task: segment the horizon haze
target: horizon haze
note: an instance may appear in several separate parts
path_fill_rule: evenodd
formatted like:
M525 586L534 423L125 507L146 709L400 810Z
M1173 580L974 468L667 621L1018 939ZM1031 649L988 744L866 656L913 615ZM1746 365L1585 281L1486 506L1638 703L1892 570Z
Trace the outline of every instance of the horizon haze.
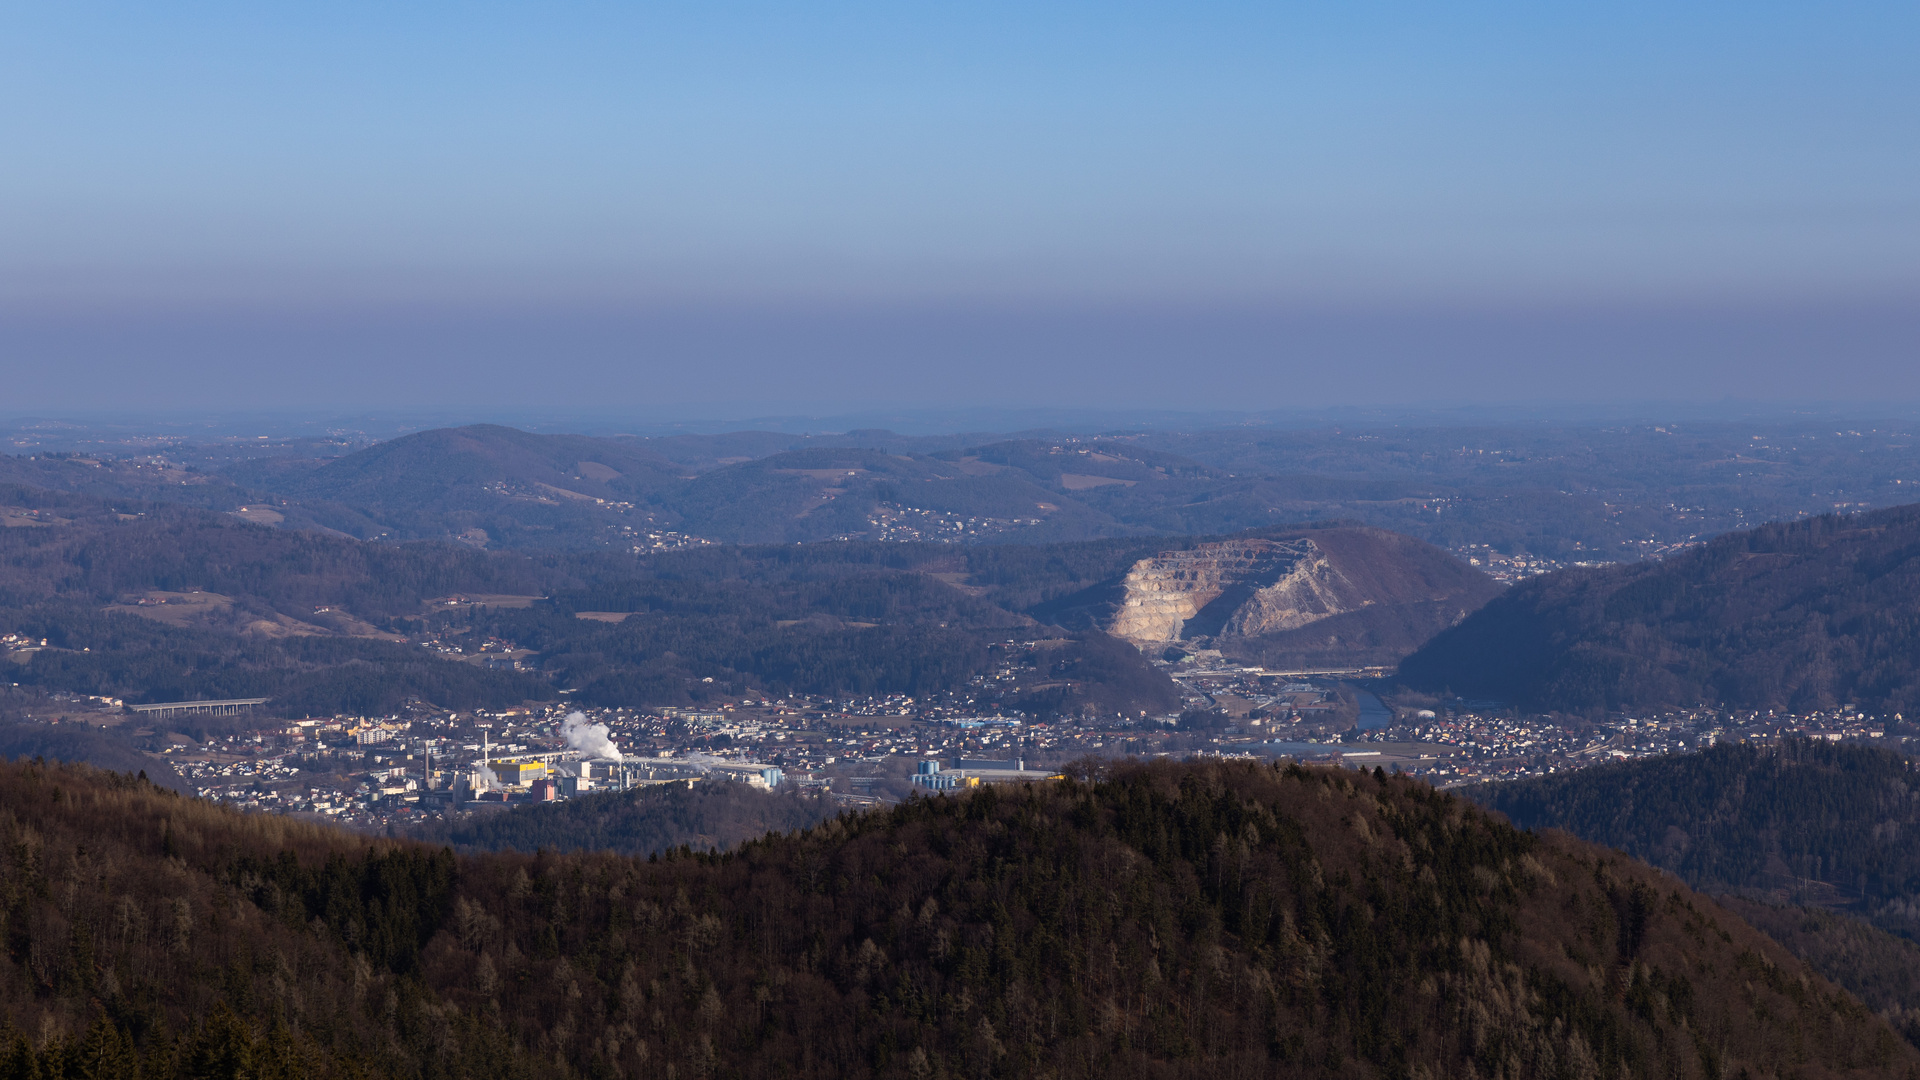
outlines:
M954 406L1218 409L1631 400L1920 401L1920 255L1920 79L1905 55L1920 16L1904 5L1626 5L1546 12L1521 5L982 5L944 12L855 3L682 9L661 5L198 6L162 12L102 2L15 11L0 49L0 135L14 151L0 171L0 359L17 409L504 408L721 406L752 412Z

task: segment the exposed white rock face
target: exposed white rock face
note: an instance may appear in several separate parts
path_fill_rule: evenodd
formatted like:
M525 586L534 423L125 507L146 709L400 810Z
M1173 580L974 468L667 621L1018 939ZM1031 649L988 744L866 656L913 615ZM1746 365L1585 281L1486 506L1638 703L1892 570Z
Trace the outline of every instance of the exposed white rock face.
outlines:
M1137 562L1123 579L1123 598L1108 631L1117 637L1138 642L1179 640L1184 624L1221 593L1227 581L1240 576L1265 554L1251 543L1226 549L1224 544L1184 551L1168 552Z
M1332 615L1339 614L1369 605L1373 600L1360 598L1356 588L1310 540L1300 541L1307 549L1286 571L1270 584L1258 588L1248 600L1235 609L1220 632L1227 635L1251 636L1293 629Z
M1136 563L1123 580L1123 598L1108 632L1140 644L1217 635L1250 636L1293 629L1370 603L1310 539L1283 541L1253 540L1210 543L1185 551L1167 552Z

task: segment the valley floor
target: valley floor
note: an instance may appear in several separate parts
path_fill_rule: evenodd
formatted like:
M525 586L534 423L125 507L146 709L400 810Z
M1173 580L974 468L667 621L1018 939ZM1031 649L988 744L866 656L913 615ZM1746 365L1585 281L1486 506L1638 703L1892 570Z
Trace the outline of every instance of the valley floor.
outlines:
M900 802L916 791L911 777L925 763L998 762L1046 771L1083 758L1282 757L1407 773L1441 787L1560 774L1619 760L1684 753L1727 740L1766 742L1793 735L1903 748L1907 739L1886 733L1887 720L1848 710L1795 715L1694 711L1587 719L1513 713L1488 702L1391 699L1387 707L1353 681L1209 663L1182 666L1174 676L1188 697L1184 714L1039 721L992 711L991 696L918 701L902 695L834 698L801 695L704 709L574 709L565 705L457 713L420 705L386 717L335 716L288 721L241 716L201 738L124 713L116 702L60 697L15 731L83 731L143 749L155 776L176 775L196 795L242 808L323 817L359 828L382 830L488 808L473 801L471 779L479 761L536 763L482 796L494 808L668 780L711 780L745 775L738 765L758 763L779 786L856 806ZM578 776L581 752L566 739L565 717L577 711L587 727L601 724L627 765Z

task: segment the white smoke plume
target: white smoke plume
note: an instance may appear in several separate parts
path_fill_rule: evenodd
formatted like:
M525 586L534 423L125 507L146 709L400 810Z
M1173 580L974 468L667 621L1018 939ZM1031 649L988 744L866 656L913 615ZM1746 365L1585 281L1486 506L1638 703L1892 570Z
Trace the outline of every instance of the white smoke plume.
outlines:
M570 748L580 752L588 759L620 760L621 753L610 737L609 728L603 723L589 723L585 713L575 711L565 717L562 727L562 734Z

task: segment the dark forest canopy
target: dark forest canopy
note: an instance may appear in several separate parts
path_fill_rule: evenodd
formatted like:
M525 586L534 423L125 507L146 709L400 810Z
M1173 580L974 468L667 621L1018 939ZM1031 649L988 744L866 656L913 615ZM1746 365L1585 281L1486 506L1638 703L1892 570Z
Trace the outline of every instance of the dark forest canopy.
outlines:
M1907 758L1884 750L1828 742L1790 741L1777 746L1722 745L1697 754L1619 763L1555 777L1463 789L1463 793L1530 829L1558 828L1651 862L1707 892L1724 895L1723 902L1837 983L1859 995L1918 1046L1920 1041L1920 927L1920 778Z
M481 811L455 820L427 822L409 832L414 838L468 852L493 851L606 852L645 857L685 846L694 851L726 850L769 833L785 833L812 826L837 814L830 800L762 790L746 784L721 783L669 784L641 787L631 791L594 793L559 802L521 806L492 812Z
M1719 704L1729 707L1805 711L1854 702L1867 709L1920 714L1920 505L1854 515L1832 515L1730 534L1660 562L1619 567L1563 570L1519 584L1404 660L1400 676L1413 686L1509 701L1528 707L1583 710Z
M1725 743L1697 753L1617 763L1560 775L1466 789L1473 798L1525 828L1557 828L1622 851L1673 872L1696 888L1847 909L1893 931L1920 938L1920 775L1908 759L1887 750L1821 741L1786 740L1775 746Z
M1857 917L1817 907L1773 904L1724 895L1717 898L1721 904L1773 938L1820 973L1857 996L1913 1044L1920 1047L1920 944L1880 929Z
M1920 1057L1870 1012L1728 912L1640 864L1563 836L1526 835L1463 801L1407 779L1338 770L1222 762L1122 767L1110 778L920 800L707 856L468 855L231 812L83 768L0 764L0 902L8 930L0 966L0 1059L14 1076L510 1078L717 1076L805 1078L1315 1076L1897 1077L1920 1068Z

